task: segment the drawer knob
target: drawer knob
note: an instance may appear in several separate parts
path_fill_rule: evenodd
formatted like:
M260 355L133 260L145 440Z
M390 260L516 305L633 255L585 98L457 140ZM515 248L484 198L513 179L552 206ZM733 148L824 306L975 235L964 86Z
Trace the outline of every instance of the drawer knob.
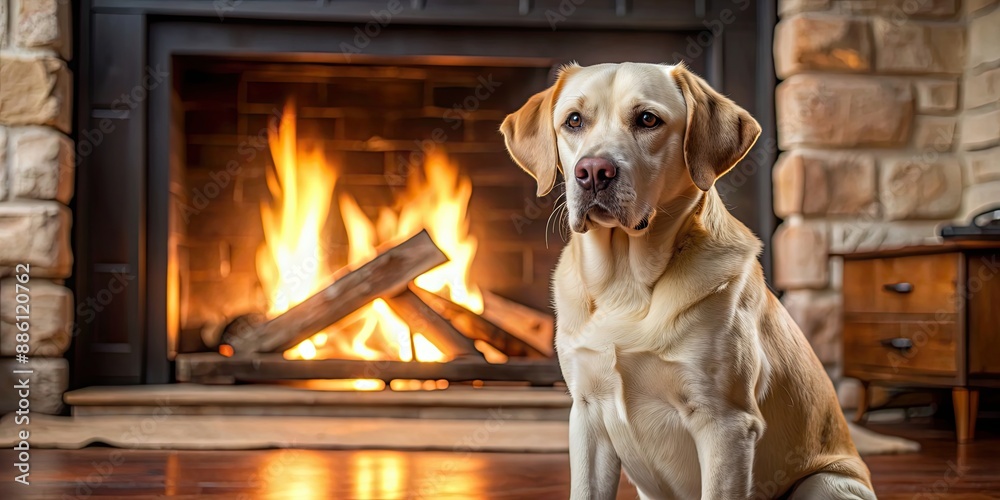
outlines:
M913 346L913 341L907 338L901 337L900 338L886 339L881 341L881 344L886 347L897 349L905 351L911 349Z
M913 284L906 282L899 282L901 283L890 284L886 284L882 287L887 291L903 294L911 293L913 290Z

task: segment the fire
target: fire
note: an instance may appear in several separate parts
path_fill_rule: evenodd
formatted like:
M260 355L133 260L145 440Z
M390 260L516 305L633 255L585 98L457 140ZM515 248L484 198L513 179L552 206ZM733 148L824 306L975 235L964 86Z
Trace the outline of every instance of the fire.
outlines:
M268 315L272 317L301 302L328 284L334 266L323 251L323 228L331 211L338 171L315 144L297 139L294 105L287 104L277 129L268 130L269 143L275 167L267 178L272 201L262 203L261 212L265 239L257 257L258 274L269 303ZM397 209L383 208L374 221L365 214L352 195L342 194L336 199L348 236L348 265L361 265L377 255L377 246L383 243L401 241L425 228L450 261L418 277L414 282L422 289L443 295L477 313L483 312L483 299L479 290L469 282L468 274L478 244L468 231L467 210L472 191L471 180L460 175L457 167L440 151L428 153L422 173L410 175L405 190L397 198ZM343 358L349 359L442 362L451 359L421 332L413 330L381 299L377 299L338 323L284 353L288 359ZM355 381L355 389L380 389L369 381Z
M257 272L263 288L270 300L268 315L277 315L307 298L319 289L330 274L325 256L321 254L320 237L330 209L329 201L332 197L337 178L335 170L328 167L321 150L311 143L300 148L296 137L296 120L294 106L287 104L277 129L269 129L268 137L275 168L273 172L268 170L266 178L273 202L263 202L261 206L261 218L264 231L264 243L257 253Z
M398 239L414 234L424 227L435 242L449 258L449 262L418 277L415 281L419 287L429 291L448 295L452 301L476 313L483 313L483 299L480 291L469 283L468 273L477 248L477 241L468 234L467 208L472 192L471 180L460 176L457 166L451 163L442 151L436 150L427 155L424 168L426 180L422 180L417 176L410 176L406 192L400 201L401 210L398 217L394 219L391 211L382 211L377 224L384 239ZM386 234L392 226L395 221L395 234Z

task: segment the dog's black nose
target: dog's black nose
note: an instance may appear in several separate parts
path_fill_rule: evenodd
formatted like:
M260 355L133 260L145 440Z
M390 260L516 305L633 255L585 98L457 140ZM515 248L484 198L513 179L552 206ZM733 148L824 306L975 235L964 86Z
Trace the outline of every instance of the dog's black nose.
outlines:
M595 157L587 157L580 160L575 167L575 173L577 180L581 187L587 190L601 191L607 188L610 184L612 179L616 176L617 170L613 163L607 159Z

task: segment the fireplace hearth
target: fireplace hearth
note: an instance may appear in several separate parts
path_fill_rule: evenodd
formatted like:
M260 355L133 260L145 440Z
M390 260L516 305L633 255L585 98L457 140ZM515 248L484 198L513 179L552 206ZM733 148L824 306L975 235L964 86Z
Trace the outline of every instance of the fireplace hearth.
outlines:
M73 384L186 382L221 383L305 379L418 382L421 387L489 380L549 385L561 380L553 354L548 282L564 239L547 224L557 193L536 200L532 180L509 159L497 130L504 116L547 85L560 64L620 61L684 62L761 119L766 132L759 148L769 144L773 81L756 47L759 41L757 4L740 4L747 12L711 38L705 28L721 7L698 2L587 2L565 13L559 2L413 2L381 22L371 14L387 7L377 2L247 1L218 12L211 1L176 2L97 0L83 4L85 31L94 35L81 48L80 128L90 131L102 118L114 121L117 132L80 166L76 216L77 239L76 286L78 296L92 296L114 272L132 277L123 297L82 328L76 347ZM283 332L296 342L243 351L225 339L227 328L254 328L275 320L319 291L423 229L448 259L449 273L423 272L370 297L327 324ZM725 196L736 215L761 235L770 235L772 224L767 170L758 168ZM114 99L137 88L145 95L141 105L123 112ZM149 68L170 75L162 84L142 85ZM750 154L747 160L770 166L772 151ZM374 21L379 26L359 44L355 37ZM279 137L294 118L293 139Z

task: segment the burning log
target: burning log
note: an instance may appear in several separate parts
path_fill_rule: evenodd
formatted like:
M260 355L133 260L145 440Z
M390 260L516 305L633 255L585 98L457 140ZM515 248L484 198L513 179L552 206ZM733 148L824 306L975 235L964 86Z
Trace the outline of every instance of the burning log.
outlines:
M541 358L548 357L537 349L477 314L439 295L411 286L411 291L466 336L475 340L485 341L509 356Z
M490 381L523 381L540 386L549 386L563 380L557 360L512 360L503 364L489 364L470 359L458 359L444 363L418 363L398 361L369 361L334 359L312 360L286 360L279 354L254 354L244 357L226 357L213 353L179 354L176 359L177 381L210 384L230 384L240 381L252 382L276 380L331 379L378 379L388 382L395 379L408 379L431 380L446 379L452 382L483 380Z
M420 332L428 338L434 345L456 358L467 358L485 362L483 355L475 347L473 342L457 330L445 319L438 314L410 290L405 290L397 295L385 298L390 308L408 324L412 332Z
M483 292L485 310L482 314L483 318L499 326L547 356L554 356L554 331L555 325L554 318L550 315L491 293Z
M223 335L223 343L229 345L236 355L266 352L279 352L289 349L379 297L390 297L406 289L407 283L429 270L446 262L447 258L434 243L426 231L421 232L402 243L383 252L360 268L348 272L337 278L329 286L272 319L241 331L230 329Z

